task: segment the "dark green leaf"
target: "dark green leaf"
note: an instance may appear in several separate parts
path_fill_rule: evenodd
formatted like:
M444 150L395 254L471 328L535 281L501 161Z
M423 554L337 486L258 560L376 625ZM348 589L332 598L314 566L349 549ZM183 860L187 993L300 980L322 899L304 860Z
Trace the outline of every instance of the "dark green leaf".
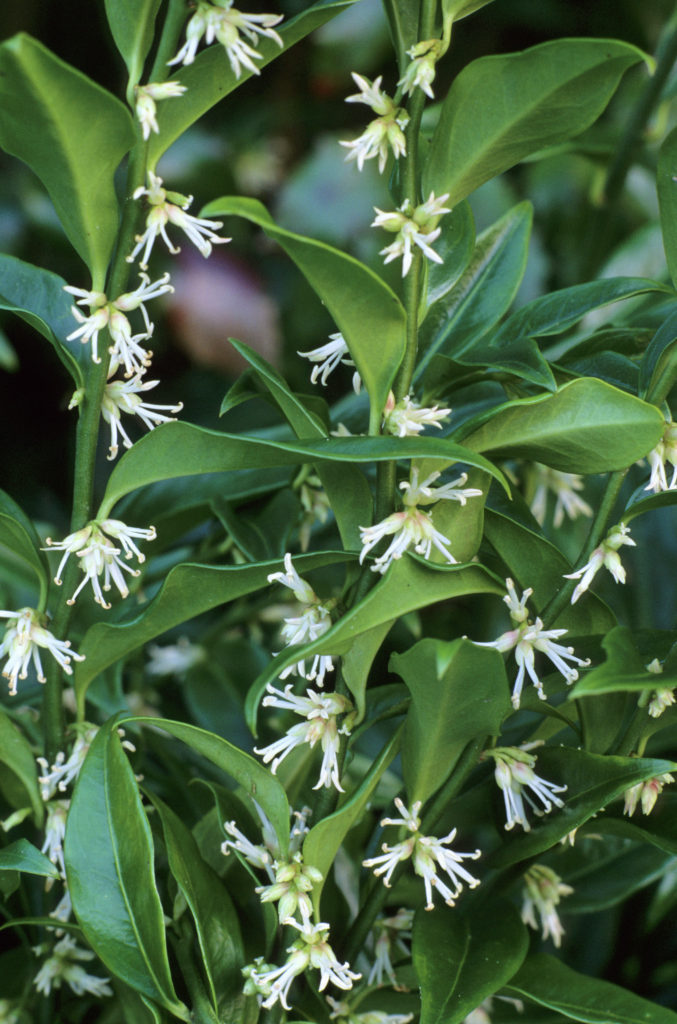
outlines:
M30 803L34 819L37 825L41 826L44 816L44 806L39 787L35 758L30 745L23 735L5 712L0 709L0 762L5 766L3 771L12 773L20 782L26 794L26 800L22 803Z
M509 689L502 656L495 650L478 647L463 638L449 643L425 638L405 653L392 655L389 667L404 679L413 698L406 719L402 756L404 779L409 802L426 801L448 778L464 748L476 737L497 736L503 720L510 711Z
M673 284L677 288L677 183L675 179L677 164L677 128L673 128L661 146L657 169L657 188L663 243L668 267Z
M384 6L389 22L400 73L402 75L411 58L406 53L418 40L418 27L420 4L420 0L384 0Z
M122 103L80 72L59 59L40 43L25 34L19 34L0 45L0 146L28 164L47 189L70 242L90 269L94 290L103 289L106 270L118 229L118 205L113 182L113 175L121 160L134 143L135 136L131 116Z
M551 1009L567 1018L593 1024L677 1024L677 1013L644 999L625 989L602 980L590 978L570 968L555 958L546 954L537 954L528 958L508 986L510 993L516 996L529 999Z
M520 457L540 462L564 472L595 473L624 469L644 456L658 443L664 428L664 419L657 408L594 378L573 380L553 394L509 402L488 414L481 425L464 424L460 431L465 445L473 450L497 457Z
M639 394L648 401L659 406L665 399L677 380L677 312L673 312L661 325L651 340L640 365Z
M49 566L40 546L40 540L31 521L9 495L0 490L0 546L5 546L17 557L27 562L39 580L41 603L44 603L48 586Z
M143 70L143 65L153 40L156 16L162 0L105 0L106 16L114 39L127 67L130 85L134 86L140 80Z
M667 667L665 673L657 674L647 670L647 659L642 654L630 629L623 626L617 626L603 638L602 645L606 653L606 659L603 664L597 666L583 675L574 686L570 694L571 699L605 693L615 693L621 691L641 691L647 689L653 690L657 687L677 687L677 666Z
M454 205L484 183L538 150L565 141L591 125L603 111L626 70L645 58L639 49L622 42L600 39L556 39L516 54L485 57L471 63L457 76L446 98L424 170L424 193L449 193L449 205Z
M53 878L60 878L59 871L49 858L25 839L21 838L0 850L0 871L15 871Z
M412 947L413 963L420 986L422 1003L420 1024L459 1024L474 1009L509 982L521 966L528 950L528 934L516 909L508 902L500 902L471 916L463 916L455 909L439 907L432 911L419 910L415 916Z
M468 266L473 254L475 239L474 218L469 204L464 201L454 208L449 216L443 218L440 225L442 233L434 246L443 263L439 264L431 262L428 267L427 278L426 301L428 308L443 299L455 285Z
M201 213L205 216L233 215L242 217L258 225L266 234L277 242L297 265L332 317L345 340L372 403L370 432L377 433L390 388L405 351L406 314L400 300L378 275L354 258L322 242L293 233L277 226L261 203L253 199L234 197L221 197L208 204ZM378 345L374 345L374 337L379 339Z
M80 772L71 803L66 827L65 856L68 884L76 916L90 945L111 972L121 977L138 992L157 1002L186 1022L189 1018L188 1012L174 992L167 956L163 911L155 884L152 838L134 776L117 734L118 721L111 721L100 729L91 746Z
M444 18L451 18L456 21L460 20L466 17L485 6L494 0L442 0L442 10Z

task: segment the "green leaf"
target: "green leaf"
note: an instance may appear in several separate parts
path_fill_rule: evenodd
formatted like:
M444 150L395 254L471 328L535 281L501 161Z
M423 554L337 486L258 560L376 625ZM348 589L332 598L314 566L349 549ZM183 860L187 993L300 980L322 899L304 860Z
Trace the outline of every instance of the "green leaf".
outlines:
M677 288L677 182L675 178L677 163L677 128L674 128L667 136L660 149L657 168L657 188L662 235L667 264L673 284Z
M155 883L152 838L134 776L117 734L118 720L111 720L100 729L92 744L79 774L67 819L65 853L68 886L76 916L90 945L112 973L121 977L135 990L168 1009L182 1020L189 1020L188 1012L174 992L167 955L163 912Z
M419 378L437 353L457 356L471 348L473 342L491 330L512 304L525 270L533 215L531 203L523 202L512 208L478 237L470 261L454 286L430 306L420 330L421 355L416 372Z
M454 205L484 183L538 150L563 142L590 126L603 111L626 70L645 58L640 50L623 42L600 39L556 39L515 54L482 58L467 65L455 79L444 103L424 171L424 193L449 193L449 205Z
M6 254L0 254L0 308L15 313L36 330L52 344L58 357L71 375L77 388L84 385L83 373L78 361L81 357L89 360L89 352L79 341L67 342L66 338L77 326L71 311L72 300L63 289L66 282L57 275Z
M77 663L74 675L74 684L78 705L84 713L84 697L90 682L105 669L129 653L168 630L210 609L266 586L268 574L281 567L278 559L259 564L220 567L192 564L181 564L170 570L159 592L143 610L129 621L116 623L98 622L89 628L79 648L86 660ZM349 560L350 556L342 552L328 552L295 557L296 569L301 572L320 566Z
M590 854L584 855L582 869L566 871L566 878L575 890L566 899L561 909L568 914L593 914L627 902L634 894L652 885L672 868L677 866L677 858L650 844L642 829L636 829L635 839L638 835L645 841L630 843L608 839L604 843L604 854L594 859ZM598 825L607 814L599 816L586 830L590 836L599 834L603 829L598 830Z
M237 1003L241 1002L242 978L240 971L245 961L239 923L231 899L218 876L201 857L196 843L189 830L172 810L154 794L147 793L158 813L162 826L169 863L169 868L186 900L194 921L211 1003L219 1019L232 1018L235 1014Z
M320 915L320 901L323 885L330 871L336 855L345 837L350 830L361 818L368 803L382 776L389 766L398 752L400 746L402 729L401 728L393 735L374 762L359 786L348 798L338 810L324 818L311 828L304 841L303 848L303 861L317 868L323 874L323 884L314 886L312 895L316 914Z
M573 970L557 959L547 954L540 953L529 957L507 986L510 993L516 996L529 999L556 1012L567 1018L592 1024L677 1024L677 1015L671 1010L642 998L627 990L603 980L594 979Z
M595 829L605 834L621 836L642 844L639 849L645 849L648 843L673 856L677 855L677 796L666 789L660 796L649 817L636 812L637 817L631 818L606 814L595 822ZM615 873L627 885L627 872Z
M285 857L288 851L290 822L289 805L282 784L264 765L248 754L219 736L194 726L171 720L140 716L124 716L117 723L134 722L162 729L188 745L230 776L258 803L272 825L278 840L281 858Z
M444 19L450 18L456 21L460 20L470 15L493 1L494 0L442 0L442 10Z
M436 458L450 464L460 462L485 470L509 491L504 475L490 462L472 450L444 439L432 437L402 438L386 436L372 437L334 437L317 440L284 442L267 439L243 437L209 430L181 422L172 422L161 425L135 443L118 461L109 478L105 494L98 513L98 518L106 518L117 501L136 488L174 477L247 469L262 469L324 461L342 463L385 461L418 458ZM641 409L650 408L638 400L623 396Z
M630 629L623 626L617 626L603 638L602 646L606 653L606 661L587 672L578 681L570 692L570 698L575 699L586 696L627 691L635 692L658 687L677 687L677 665L666 666L666 672L659 674L647 671L647 660L642 654Z
M677 319L677 312L673 312L660 326L647 347L640 365L639 384L639 396L659 406L665 399L677 380Z
M473 215L469 203L464 201L454 208L450 214L441 221L441 234L434 246L443 263L430 262L427 269L426 306L422 311L423 315L427 315L427 310L450 292L466 269L473 255L475 244L475 228Z
M510 981L523 963L528 950L529 941L526 929L516 909L509 902L492 902L492 906L471 916L463 916L455 909L439 907L432 911L418 910L414 920L412 951L414 968L420 985L422 1002L420 1024L460 1024L469 1013Z
M94 289L101 291L118 227L118 206L112 175L135 141L132 118L122 103L83 74L59 59L40 43L22 32L0 45L0 147L27 163L47 189L69 240L90 270Z
M342 673L347 686L354 700L357 711L357 721L361 722L364 718L366 705L366 691L369 674L374 660L385 638L394 624L395 619L391 619L373 627L356 638L342 658Z
M672 770L672 762L658 759L605 756L562 746L545 746L538 751L537 773L550 781L567 785L564 807L533 823L530 833L509 836L486 860L491 867L507 867L536 856L553 847L570 832L577 828L610 803L623 796L625 790L639 782Z
M319 639L309 644L285 649L278 654L275 661L250 689L245 706L247 722L255 734L257 709L267 683L278 677L280 672L300 658L319 653L341 656L348 653L356 640L376 627L393 622L409 612L445 600L471 593L503 594L503 587L482 567L474 564L441 568L406 555L391 565L384 578L371 589L364 599L354 606Z
M154 133L149 141L148 160L151 169L155 168L160 157L183 133L214 105L251 77L251 72L243 67L239 80L235 75L228 60L224 47L216 43L200 53L191 65L172 69L172 80L178 80L188 88L178 102L161 104L158 110L159 135ZM262 58L255 61L258 68L264 67L291 46L350 6L356 0L320 0L276 29L284 42L282 49L271 39L260 37L256 45L256 49Z
M16 502L5 492L0 490L0 546L5 546L17 557L28 564L38 578L40 590L40 604L44 604L48 588L49 566L40 545L40 540L31 521Z
M44 818L44 804L41 796L35 759L31 746L17 727L4 711L0 710L0 763L4 764L6 773L8 771L18 779L26 793L36 825L41 826ZM23 801L16 809L27 801Z
M660 440L664 427L664 418L656 407L594 378L581 378L564 385L555 393L506 403L481 418L485 421L478 427L473 422L464 424L459 432L467 448L501 458L518 457L540 462L562 471L587 474L624 469L647 454Z
M359 525L370 520L372 509L371 491L363 473L354 466L319 463L316 469L335 515L343 543L347 548L359 545ZM327 438L327 432L320 420L310 412L299 398L290 389L280 374L255 351L243 343L230 339L234 347L250 363L258 377L271 393L298 438Z
M204 216L236 215L255 223L271 238L277 242L297 265L332 317L345 340L371 401L371 433L377 432L390 388L405 351L406 313L398 297L380 277L356 259L325 243L298 235L277 226L261 203L253 199L234 197L221 197L208 204L200 213Z
M495 650L476 646L466 639L461 638L449 643L432 639L421 640L405 653L392 655L389 667L405 681L413 699L406 718L402 755L403 773L409 802L426 801L447 779L466 745L478 736L499 735L502 721L510 713L509 689L502 656Z
M0 850L0 871L18 871L53 878L60 878L59 871L49 858L25 839L21 838Z
M156 15L162 0L105 0L106 15L112 35L127 67L130 88L138 83L142 75L144 62L153 41Z
M520 308L503 323L491 340L491 345L499 349L525 337L538 337L555 335L563 332L575 324L591 311L626 298L653 292L672 292L659 282L641 278L615 277L586 283L559 290L538 298Z
M410 60L407 52L418 40L418 28L420 5L420 0L384 0L384 7L389 23L397 58L400 75L404 73L406 67Z

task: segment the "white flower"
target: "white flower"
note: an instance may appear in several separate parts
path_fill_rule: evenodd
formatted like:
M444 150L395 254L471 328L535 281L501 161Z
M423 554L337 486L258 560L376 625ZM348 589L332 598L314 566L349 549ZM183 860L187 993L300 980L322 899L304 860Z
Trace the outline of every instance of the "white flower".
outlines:
M162 83L149 83L143 86L136 85L135 90L136 99L135 104L135 113L141 125L144 140L148 140L152 131L159 134L159 128L156 117L156 102L168 98L179 97L185 92L187 87L176 81L167 81Z
M45 826L45 838L41 850L58 869L62 879L66 878L63 850L63 843L65 836L66 823L70 801L66 800L50 800L46 805L47 818ZM50 878L47 882L53 882Z
M374 929L377 934L374 944L374 950L375 958L367 980L368 985L374 984L379 985L384 984L385 975L394 987L398 988L391 958L391 954L396 948L406 957L411 957L411 947L407 944L411 941L414 911L410 909L400 908L395 915L385 918L379 918L375 921Z
M160 384L158 380L143 382L141 374L137 373L131 380L118 380L110 381L106 384L102 398L101 412L103 418L111 427L111 441L108 458L110 461L118 455L118 431L122 437L122 442L125 448L130 448L133 444L121 422L121 414L137 415L147 428L151 430L160 423L168 422L173 418L164 413L179 413L184 405L180 402L173 406L147 403L140 397L140 393L148 391Z
M272 882L275 876L272 867L273 859L270 852L265 846L253 844L241 831L237 826L235 821L224 822L224 829L232 838L225 840L221 846L221 851L225 856L229 855L231 849L240 854L251 866L266 870Z
M347 357L349 353L348 347L341 333L339 332L330 335L330 341L326 344L310 351L296 353L316 364L311 371L311 383L315 384L319 378L322 385L326 387L328 377L340 363L350 366L354 366L353 361ZM353 386L355 393L359 394L361 383L359 373L355 372L353 376Z
M149 645L148 650L150 659L146 667L147 674L155 676L181 675L196 665L206 660L206 652L202 646L190 643L187 638L182 637L174 644L165 645L161 647L157 645Z
M653 777L637 784L624 792L624 814L632 817L640 801L643 814L646 815L650 814L654 807L658 797L662 792L664 785L674 782L674 776L668 772L659 776Z
M299 576L293 565L291 555L287 552L284 557L285 573L273 573L268 575L268 582L278 582L292 590L297 601L308 606L300 616L285 617L282 635L288 646L302 645L317 640L331 628L332 623L330 611L332 602L322 603L308 583ZM289 666L280 673L280 678L284 679L294 673L310 681L317 680L317 685L322 689L326 673L334 669L333 655L315 655L309 670L304 658Z
M398 825L406 827L413 835L392 847L382 843L383 854L362 862L365 867L373 867L375 876L382 875L385 887L390 887L392 874L399 863L412 857L415 873L424 879L426 899L426 910L432 910L434 906L432 889L437 889L447 904L453 906L465 883L472 889L481 883L462 866L463 859L476 859L481 856L481 851L459 854L444 845L453 841L456 835L456 828L443 838L421 835L419 813L422 805L421 801L414 802L410 811L399 797L394 801L403 818L382 818L381 825ZM437 868L442 869L449 877L455 888L451 890L438 873Z
M650 481L645 490L656 492L671 490L677 488L677 423L670 421L666 426L660 442L647 456L651 469ZM666 463L671 463L673 470L671 479L668 484L666 469Z
M525 747L496 747L485 751L483 756L491 756L495 761L495 781L503 793L506 815L505 830L510 830L517 824L521 825L525 831L530 831L531 826L528 821L524 804L525 799L530 808L539 816L552 810L553 806L563 807L565 803L554 794L566 791L567 786L558 786L540 777L533 770L538 758L528 753ZM526 789L531 790L541 803L542 809L531 799Z
M425 558L429 560L434 545L450 564L457 562L448 549L452 541L434 528L431 514L420 510L417 506L433 504L439 500L455 500L464 505L469 497L481 496L482 491L474 488L462 488L467 479L467 474L463 474L456 480L437 489L430 486L440 476L439 472L431 473L420 485L418 481L418 467L413 466L410 481L400 482L400 488L405 492L402 499L405 508L401 511L393 513L381 522L370 527L359 527L363 546L359 561L363 562L368 552L387 536L393 535L393 539L386 551L373 562L372 571L384 574L394 559L399 559L411 547Z
M585 667L590 664L590 660L584 660L575 656L574 649L553 642L566 633L567 629L557 629L545 630L541 619L537 617L534 623L529 621L526 603L533 591L529 588L523 592L522 597L518 599L513 581L509 577L506 581L507 594L503 599L509 608L511 617L515 628L501 635L496 641L480 643L473 641L478 646L492 647L503 653L514 649L518 672L512 694L512 704L515 709L519 708L525 673L529 675L540 699L547 700L542 683L535 670L535 652L539 651L545 654L569 685L578 679L578 671L566 662L570 661L577 665Z
M145 529L127 526L121 520L107 519L101 521L93 520L80 530L68 535L62 542L56 543L48 537L46 542L49 548L64 552L53 581L59 586L62 582L61 575L68 559L72 553L79 559L79 567L86 574L67 603L72 605L87 582L91 581L95 601L104 608L110 608L103 595L103 591L110 591L111 579L124 599L129 592L122 570L135 578L140 570L134 570L119 557L123 551L126 561L135 557L140 564L146 559L135 543L135 539L154 540L156 536L155 527ZM102 589L99 579L103 574L104 580Z
M223 45L234 73L239 79L242 65L257 76L260 70L253 61L263 56L246 42L239 33L243 34L256 45L259 34L270 38L282 47L284 42L272 27L282 22L282 15L244 13L232 7L233 0L214 0L214 4L198 0L197 9L187 25L185 44L168 64L182 63L187 65L193 62L203 34L208 45L216 40Z
M431 248L431 244L440 236L442 230L438 226L439 218L452 210L442 205L449 197L448 192L437 199L432 191L427 201L414 208L408 199L395 212L386 212L375 207L377 215L371 226L380 227L397 235L396 240L380 252L384 255L386 264L397 258L402 257L402 277L407 275L413 259L412 245L417 246L428 258L437 263L443 263L442 258Z
M13 1004L10 1000L4 999L0 999L0 1024L19 1024L26 1019L23 1016L20 1003Z
M85 722L76 724L72 727L76 730L76 739L68 759L63 751L59 751L51 768L44 756L36 758L42 772L39 781L41 785L41 794L44 801L48 801L58 791L64 793L72 782L76 779L93 740L98 732L98 727Z
M127 262L133 262L139 252L143 251L140 267L145 271L156 238L160 234L170 253L177 254L181 249L173 246L166 232L167 223L173 224L182 230L206 259L211 253L212 245L226 243L231 239L219 237L214 230L223 227L222 222L209 220L192 216L185 212L193 202L192 197L166 191L162 186L162 179L149 170L147 188L141 187L136 189L133 195L134 200L144 196L151 207L146 219L146 231L141 235L135 236L136 244L131 254L126 257Z
M288 685L282 693L269 683L267 687L268 695L263 700L263 705L291 711L306 718L306 722L291 727L283 737L262 749L254 748L255 752L261 756L266 764L272 761L271 771L275 774L278 766L295 747L307 742L312 749L319 740L323 751L323 757L319 779L314 789L333 786L342 792L337 757L340 745L340 735L350 735L350 727L348 723L338 729L337 716L352 712L353 706L349 698L339 694L322 694L309 689L304 697L294 696L292 685Z
M246 968L251 980L261 991L269 990L268 997L261 1002L262 1007L269 1010L278 1000L284 1009L290 1009L287 999L292 981L310 966L320 970L321 975L318 987L321 992L329 982L344 990L352 988L353 982L362 976L358 973L352 972L348 963L340 964L327 940L329 927L325 922L314 925L301 925L292 921L288 923L300 932L299 938L288 948L289 957L283 966L265 970Z
M580 583L576 587L570 600L573 605L589 587L594 577L603 565L611 573L616 583L625 583L626 571L622 565L618 551L622 545L635 546L635 541L629 537L630 529L621 522L611 530L604 541L594 550L588 563L574 573L564 575L564 579L580 579Z
M394 392L390 391L383 413L383 428L385 432L401 437L416 436L422 432L426 426L431 426L441 429L442 423L451 413L452 409L441 409L436 406L425 408L407 396L396 402Z
M60 988L65 981L76 995L90 994L99 997L110 996L114 994L108 984L109 979L88 974L78 961L88 961L94 959L94 952L77 947L74 939L67 935L53 946L51 957L43 963L34 980L35 989L45 995L49 995L53 988ZM37 954L44 952L44 947L36 947Z
M299 526L299 544L302 551L306 552L309 546L312 530L316 522L326 523L331 509L331 504L319 478L314 474L306 476L305 466L296 482L292 485L295 491L298 487L298 497L304 512L302 520Z
M658 718L666 709L666 708L675 704L675 698L674 689L667 687L657 688L654 692L648 708L648 712L651 717Z
M560 878L551 868L535 863L524 875L525 885L521 915L523 922L538 931L535 910L540 917L543 939L552 938L556 947L560 946L564 931L556 909L561 897L573 893L573 888L563 883Z
M419 88L430 98L434 99L432 86L435 76L435 66L443 51L444 45L443 40L431 39L420 41L407 51L408 56L412 58L398 84L405 95L413 93L414 89Z
M279 902L278 915L281 924L293 923L293 915L299 912L304 926L310 928L313 909L309 894L315 885L321 882L323 877L320 871L311 865L304 864L302 854L297 851L290 860L275 863L274 878L271 885L258 887L254 890L260 895L261 902Z
M356 94L347 97L346 102L367 104L379 116L370 122L363 134L353 141L341 141L340 144L349 150L345 160L356 159L359 171L362 171L365 161L379 156L379 173L383 172L390 152L397 159L406 154L406 141L404 132L409 120L409 115L403 108L397 107L393 100L380 88L382 77L376 78L373 83L366 78L353 72L352 76L360 91Z
M39 649L46 648L66 674L72 675L71 660L83 661L85 657L72 652L70 641L60 641L41 625L41 617L35 609L23 608L17 612L7 611L0 611L0 618L5 618L9 620L0 649L0 657L8 655L2 674L9 680L9 696L17 695L17 679L26 679L29 664L32 659L39 683L45 682Z
M335 1020L339 1024L408 1024L414 1017L414 1013L404 1014L390 1014L383 1011L375 1010L359 1013L351 1009L347 1002L334 1000L331 996L326 996L327 1001L332 1009L329 1020Z
M553 516L553 525L558 529L562 524L565 516L574 521L579 515L592 516L592 508L578 495L584 486L582 478L579 474L565 473L535 462L530 468L535 477L535 489L530 502L530 508L535 518L541 525L545 522L548 496L551 492L555 496L556 500Z

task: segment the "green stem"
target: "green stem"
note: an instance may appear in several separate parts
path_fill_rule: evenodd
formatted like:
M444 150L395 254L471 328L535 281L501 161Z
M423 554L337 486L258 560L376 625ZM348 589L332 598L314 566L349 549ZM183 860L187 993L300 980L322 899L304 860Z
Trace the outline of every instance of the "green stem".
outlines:
M407 316L406 343L405 353L394 386L394 391L396 402L408 395L410 389L418 352L418 320L421 291L423 253L417 248L413 255L412 263L405 282L404 303Z
M176 53L178 41L189 12L186 0L169 0L169 5L163 26L162 33L155 59L149 77L148 81L152 83L165 81L169 75L167 67L168 61L172 59Z
M608 520L621 488L623 481L628 470L624 469L610 474L602 500L587 537L586 543L576 564L585 564L590 558L593 552L607 532ZM567 580L542 612L542 618L547 628L554 623L570 601L572 595L576 585L576 580Z

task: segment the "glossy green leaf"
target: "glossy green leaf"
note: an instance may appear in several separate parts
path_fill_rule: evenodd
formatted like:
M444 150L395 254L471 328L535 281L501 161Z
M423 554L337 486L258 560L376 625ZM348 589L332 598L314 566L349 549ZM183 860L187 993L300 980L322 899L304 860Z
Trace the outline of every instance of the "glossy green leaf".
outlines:
M258 704L268 683L278 676L283 669L303 657L322 652L338 656L348 653L355 640L377 627L393 622L409 612L441 601L471 593L503 593L502 587L483 567L476 565L456 566L441 568L406 555L393 563L383 579L375 585L361 601L348 611L319 639L309 644L281 651L266 673L262 674L249 691L245 707L248 724L255 733Z
M118 722L112 720L100 729L91 746L80 772L69 810L64 848L69 891L77 918L90 945L111 972L122 977L135 990L168 1009L182 1020L189 1020L188 1012L174 992L167 955L163 912L155 883L152 838L135 779L117 733Z
M18 871L51 878L60 878L59 871L49 858L25 839L21 838L0 850L0 871Z
M178 101L161 104L158 109L159 134L153 134L149 142L149 166L154 169L161 155L193 124L207 111L241 84L251 77L251 72L242 67L240 78L236 78L223 47L217 43L200 52L191 66L173 66L171 78L180 81L188 90ZM262 57L256 59L257 68L263 68L288 48L350 6L356 0L320 0L276 29L283 41L282 49L271 39L260 36L255 48Z
M242 999L242 977L240 971L245 961L239 923L231 899L218 876L201 857L196 843L190 831L170 808L154 794L148 793L149 797L159 816L162 826L170 870L186 900L194 921L211 1003L220 1020L236 1016L236 1006Z
M405 653L392 655L389 668L404 679L411 694L412 700L406 719L402 753L403 773L409 804L419 800L425 803L447 779L466 745L477 737L498 736L503 719L510 713L510 696L503 658L496 650L474 646L470 641L461 638L449 643L431 639L421 640Z
M427 315L427 310L446 296L454 287L467 268L473 255L475 244L475 228L473 215L470 205L464 201L454 208L450 214L444 217L440 223L441 233L435 244L435 249L442 260L441 264L430 262L427 268L426 297L426 306L422 311L423 316Z
M434 355L440 353L456 356L466 351L498 322L511 305L523 276L526 265L533 213L531 203L523 202L512 208L478 237L470 260L455 285L431 304L419 332L421 354L417 368L417 376L422 376Z
M370 520L372 509L371 492L365 476L356 466L348 465L335 466L330 463L320 462L316 469L335 515L343 543L348 548L359 545L359 525ZM327 437L327 432L320 420L310 412L299 398L290 389L279 373L257 353L248 346L231 338L231 343L250 364L259 378L268 389L299 439Z
M399 750L402 730L399 728L383 749L358 787L338 810L319 821L311 829L304 840L303 849L304 862L317 868L326 880L339 848L350 829L360 820L377 785ZM314 885L312 896L316 914L320 914L320 901L323 885Z
M658 282L641 278L614 277L586 283L555 291L530 302L511 315L500 327L491 340L491 345L501 348L525 337L538 337L555 335L563 332L575 324L591 311L620 300L647 293L671 291Z
M19 34L0 45L0 147L27 163L47 189L68 238L91 272L94 289L102 290L107 267L118 229L118 204L113 183L114 171L135 140L132 117L120 101L77 70L59 59L40 43L25 34Z
M277 226L261 203L253 199L234 197L221 197L208 204L202 211L203 216L240 216L258 225L271 238L277 242L297 265L334 320L345 340L372 403L372 433L377 431L388 394L405 350L406 314L398 297L378 275L354 258L322 242L293 233ZM379 339L378 345L374 345L374 337Z
M665 399L677 380L677 312L673 312L661 325L649 343L640 365L639 386L639 396L659 406Z
M674 506L677 502L677 492L671 490L648 494L643 486L635 494L623 512L622 521L627 524L639 516L654 511Z
M533 822L531 832L518 835L512 834L486 860L493 867L506 867L536 856L553 847L563 838L613 801L622 797L626 789L644 780L671 770L673 762L657 759L604 756L562 746L545 746L538 751L537 773L557 785L566 784L565 807Z
M90 358L88 350L79 341L67 342L66 338L77 326L71 312L72 299L63 289L66 282L55 274L6 254L0 254L0 308L17 314L52 344L58 357L71 375L77 388L83 386L84 378L78 359L83 357Z
M344 679L357 709L357 722L362 721L365 715L367 683L373 662L385 638L394 624L394 618L377 625L368 630L356 638L343 656L341 665Z
M597 473L623 469L644 456L658 443L664 428L664 419L656 407L594 378L583 378L565 384L554 394L509 402L488 414L481 425L465 424L459 432L465 445L475 451L502 458L517 457L538 461L561 471L579 473Z
M43 553L40 548L40 541L31 521L7 493L0 490L0 546L5 546L15 556L28 564L38 578L41 604L44 604L48 585L49 566Z
M660 675L646 670L647 660L641 653L629 627L618 626L606 635L601 644L606 653L606 660L583 675L574 686L570 693L571 699L598 694L625 691L635 692L660 687L677 687L677 665L666 666L666 671Z
M673 856L677 855L677 797L668 787L659 797L657 803L649 816L643 815L639 807L632 818L620 816L620 808L617 817L607 813L595 823L595 829L606 835L614 835L634 840L636 843L649 844ZM619 873L621 881L627 882L627 872Z
M225 434L178 421L161 425L138 441L118 461L109 478L105 494L98 514L100 519L108 516L117 501L132 490L154 482L180 476L232 470L277 468L281 466L326 461L354 463L420 458L436 458L450 463L463 462L484 470L508 488L503 474L488 460L477 454L477 447L471 450L440 437L399 438L389 436L371 437L335 437L310 441L285 442ZM647 408L640 400L635 400L641 409Z
M129 76L129 82L132 87L138 83L142 75L144 62L153 41L156 15L162 0L105 0L105 10L110 29L117 47L125 62Z
M677 128L674 128L667 136L660 149L657 168L657 188L661 228L666 259L673 285L677 286L677 183L675 179L677 164Z
M442 0L442 6L443 18L450 18L456 21L460 20L470 15L488 4L493 2L493 0Z
M403 74L406 67L410 60L407 52L418 40L418 26L420 6L420 0L384 0L384 7L389 23L394 46L396 53L400 74Z
M635 838L639 835L645 841L638 843L617 842L608 837L604 843L605 854L597 860L591 856L584 857L582 869L566 872L566 879L574 889L561 906L565 914L595 914L628 901L632 895L652 885L673 867L677 866L677 858L649 843L638 828ZM598 830L598 822L606 821L607 814L600 816L585 829L591 835L608 834L604 828Z
M636 995L632 992L603 980L594 979L575 971L554 957L541 953L529 957L508 985L510 994L522 998L526 998L546 1007L567 1018L592 1024L677 1024L677 1014L671 1010Z
M79 706L84 710L84 701L87 688L92 680L111 664L168 630L212 608L266 586L268 574L281 568L279 560L256 564L220 567L192 564L181 564L170 570L159 592L142 611L129 621L116 623L98 622L90 627L79 647L79 653L84 654L85 660L75 666L74 685ZM328 564L349 560L350 556L339 551L295 557L295 564L299 572Z
M7 714L0 709L0 762L5 773L9 772L18 779L26 795L26 799L14 809L18 809L24 804L30 804L34 820L39 827L42 823L44 816L44 804L41 796L35 758L29 743Z
M623 42L600 39L556 39L514 54L481 58L466 66L456 78L444 102L424 171L424 193L449 193L449 205L454 205L484 183L538 150L562 142L589 127L603 111L626 70L645 58L641 51Z
M523 963L528 950L529 941L526 929L516 909L509 902L492 902L491 907L479 911L472 916L460 914L457 909L441 906L432 911L418 910L414 920L412 950L413 962L421 992L421 1011L420 1024L460 1024L469 1013L510 981Z

